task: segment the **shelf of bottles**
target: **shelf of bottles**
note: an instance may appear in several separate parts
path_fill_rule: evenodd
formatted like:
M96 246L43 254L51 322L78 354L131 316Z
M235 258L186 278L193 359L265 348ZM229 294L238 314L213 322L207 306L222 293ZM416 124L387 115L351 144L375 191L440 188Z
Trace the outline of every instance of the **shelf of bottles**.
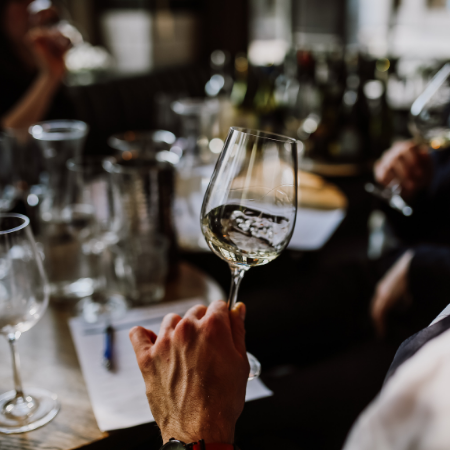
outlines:
M392 113L386 101L386 88L391 62L387 59L373 59L353 50L314 51L301 49L288 51L282 65L256 66L250 65L245 55L238 55L235 59L235 80L231 95L231 100L245 125L251 124L265 130L276 132L301 139L304 144L306 157L319 162L351 164L367 163L379 156L390 144L392 136Z

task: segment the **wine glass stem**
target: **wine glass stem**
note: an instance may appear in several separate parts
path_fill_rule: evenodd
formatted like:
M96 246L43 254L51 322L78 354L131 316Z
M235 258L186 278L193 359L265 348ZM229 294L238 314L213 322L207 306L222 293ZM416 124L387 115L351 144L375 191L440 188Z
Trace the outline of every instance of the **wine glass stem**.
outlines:
M17 338L15 334L9 334L8 337L8 341L10 345L12 357L13 369L14 383L16 395L15 396L16 400L24 397L21 378L19 369L20 367L20 362L18 353L16 345Z
M237 266L230 265L231 272L232 276L230 291L228 299L228 306L229 310L233 309L237 299L237 296L240 284L247 269Z

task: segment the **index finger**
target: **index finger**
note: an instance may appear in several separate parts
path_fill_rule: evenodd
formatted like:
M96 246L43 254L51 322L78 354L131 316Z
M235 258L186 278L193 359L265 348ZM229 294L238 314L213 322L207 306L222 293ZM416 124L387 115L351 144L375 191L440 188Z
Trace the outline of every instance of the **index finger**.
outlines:
M157 335L152 331L144 328L140 326L137 326L132 328L129 332L129 337L136 355L139 353L146 352L151 348L157 339Z
M222 300L217 300L213 302L208 306L205 316L205 318L208 318L214 315L221 316L225 316L229 318L228 307L226 302Z

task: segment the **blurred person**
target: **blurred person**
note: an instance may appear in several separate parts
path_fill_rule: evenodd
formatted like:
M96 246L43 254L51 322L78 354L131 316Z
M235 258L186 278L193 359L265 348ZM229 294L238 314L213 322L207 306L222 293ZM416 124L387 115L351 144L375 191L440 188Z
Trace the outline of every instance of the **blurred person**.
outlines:
M371 307L372 317L380 334L384 334L390 312L399 308L415 308L418 314L422 315L424 321L430 321L435 314L447 305L450 288L450 150L431 152L424 146L418 146L412 141L403 141L395 144L383 154L379 161L375 163L374 172L376 181L386 187L398 182L403 198L413 206L414 214L410 217L401 220L395 231L402 244L395 254L395 262L377 284Z
M56 29L48 28L57 18L55 10L51 9L34 15L30 14L29 7L32 2L28 0L0 0L0 63L1 67L0 76L1 93L0 98L0 127L6 129L26 129L33 123L47 119L71 118L73 114L71 102L61 88L62 81L66 72L64 56L70 45L69 40L62 36Z
M412 336L401 345L388 372L384 386L379 395L360 416L354 425L348 437L344 450L445 450L450 448L450 435L448 425L448 419L450 415L450 390L448 386L448 379L450 375L450 358L448 350L450 343L450 308L446 308L431 325Z

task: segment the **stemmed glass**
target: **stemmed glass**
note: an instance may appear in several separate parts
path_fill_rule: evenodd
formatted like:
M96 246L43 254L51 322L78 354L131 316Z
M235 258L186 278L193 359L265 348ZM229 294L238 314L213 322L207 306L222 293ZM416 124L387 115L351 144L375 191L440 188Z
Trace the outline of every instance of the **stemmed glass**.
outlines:
M295 225L297 209L297 140L290 138L260 131L231 127L204 198L201 214L201 223L202 231L208 245L214 253L229 264L233 276L228 301L229 310L234 307L237 297L239 286L246 271L255 266L266 264L278 257L290 241ZM258 377L261 369L259 361L252 355L248 354L250 366L249 380Z
M60 406L56 395L41 389L28 389L24 392L19 371L19 359L15 343L22 333L33 327L44 313L48 303L49 290L46 278L40 258L36 248L28 217L18 214L0 214L0 334L5 335L11 347L15 390L0 395L0 432L9 434L29 431L37 428L51 421L59 411Z
M425 144L428 149L437 150L441 150L450 147L450 63L446 63L435 75L421 95L415 100L410 109L409 125L409 129L415 141L418 145ZM368 182L365 187L367 191L388 202L391 207L398 210L405 216L409 216L413 213L413 209L405 203L401 196L401 187L399 181L394 179L386 188L382 189Z

